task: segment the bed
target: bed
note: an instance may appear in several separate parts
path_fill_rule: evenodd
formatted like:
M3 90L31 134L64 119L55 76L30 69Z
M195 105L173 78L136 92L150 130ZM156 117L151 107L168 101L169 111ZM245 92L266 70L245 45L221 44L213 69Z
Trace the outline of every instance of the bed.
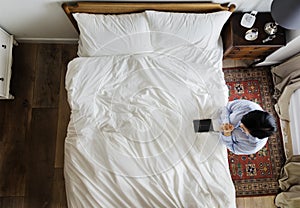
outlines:
M72 5L64 4L63 8L79 33L78 56L69 63L65 81L71 113L65 145L64 172L68 207L231 207L235 207L235 191L229 170L226 147L219 141L218 122L220 111L228 102L228 89L225 83L222 67L223 48L220 33L223 26L233 10L234 6L206 3L110 3L80 2ZM212 119L215 131L200 133L194 133L193 119Z

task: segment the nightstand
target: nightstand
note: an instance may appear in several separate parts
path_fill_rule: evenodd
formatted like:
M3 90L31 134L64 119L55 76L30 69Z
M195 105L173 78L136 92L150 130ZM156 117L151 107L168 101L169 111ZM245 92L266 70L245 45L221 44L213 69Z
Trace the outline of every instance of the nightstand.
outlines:
M286 44L284 29L278 25L276 36L273 40L263 43L263 40L270 36L264 30L265 24L269 22L274 22L270 13L263 12L259 12L256 16L256 20L252 28L258 28L258 36L257 40L249 41L245 39L245 33L251 28L246 28L240 25L241 19L244 13L233 13L232 15L225 25L222 31L222 37L224 49L223 59L229 59L252 60L256 62L262 61L270 54Z

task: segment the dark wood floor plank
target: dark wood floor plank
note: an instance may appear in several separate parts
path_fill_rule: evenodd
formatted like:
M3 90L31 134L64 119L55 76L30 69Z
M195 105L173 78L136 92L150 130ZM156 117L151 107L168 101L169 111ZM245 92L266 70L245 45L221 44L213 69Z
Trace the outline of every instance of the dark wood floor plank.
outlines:
M67 128L70 117L70 109L67 100L67 93L65 89L65 77L67 70L67 65L71 60L77 56L77 45L73 44L74 45L66 45L66 46L62 48L61 74L60 90L59 97L59 114L58 119L57 138L56 145L55 166L57 168L62 168L63 166L64 154L64 141L66 136Z
M30 45L21 45L14 48L13 53L14 60L12 68L12 76L10 89L15 98L14 100L0 100L0 133L1 137L0 144L0 197L13 196L24 196L25 192L25 181L26 163L25 146L27 138L27 131L30 121L32 97L33 97L33 88L35 73L36 51L37 45L32 44Z
M65 188L65 184L63 172L63 168L58 168L56 169L55 169L53 185L52 194L52 199L50 207L55 208L67 208L67 204Z
M34 94L33 107L37 108L46 107L58 107L59 99L60 86L61 62L61 51L62 45L54 44L39 44L37 57L36 68L36 77L35 81Z
M24 196L25 186L25 177L26 169L25 162L26 164L25 157L25 151L24 142L16 142L14 143L10 142L6 142L1 145L0 151L1 161L0 178L1 178L0 182L1 186L1 197L6 196Z
M0 197L0 208L24 208L24 197Z
M1 117L0 119L0 123L2 127L0 132L3 137L5 131L7 131L7 128L16 127L24 129L25 126L27 128L28 123L26 119L28 112L24 113L27 109L31 108L32 101L33 95L33 88L34 84L35 74L36 51L37 45L33 44L31 45L21 45L14 48L14 52L13 54L14 60L12 68L13 73L12 74L11 84L10 88L12 93L16 98L13 100L0 100L0 112ZM5 139L2 137L2 141Z
M30 139L31 140L27 141L28 158L26 187L25 202L26 208L35 208L48 207L51 203L52 197L52 189L54 177L54 163L55 149L56 135L58 115L58 108L32 108L32 116L30 132Z

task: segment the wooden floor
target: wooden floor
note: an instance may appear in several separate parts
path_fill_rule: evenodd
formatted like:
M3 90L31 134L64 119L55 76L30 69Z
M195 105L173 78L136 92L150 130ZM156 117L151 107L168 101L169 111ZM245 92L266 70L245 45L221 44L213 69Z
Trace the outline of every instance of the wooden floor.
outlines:
M67 63L76 56L77 45L35 44L22 44L14 48L13 76L11 83L11 90L16 99L12 100L0 100L0 208L18 208L67 207L64 185L63 174L63 147L66 130L69 118L69 108L66 99L66 93L64 87L64 79ZM274 196L268 197L242 198L237 198L237 204L239 208L261 207L264 208L274 207L273 202Z
M66 199L64 190L63 171L63 143L66 132L66 127L69 117L69 111L66 99L66 94L64 88L64 78L67 63L76 55L76 45L21 44L14 48L13 76L11 82L11 90L16 99L8 101L0 100L0 133L1 137L0 156L0 208L17 208L66 207Z

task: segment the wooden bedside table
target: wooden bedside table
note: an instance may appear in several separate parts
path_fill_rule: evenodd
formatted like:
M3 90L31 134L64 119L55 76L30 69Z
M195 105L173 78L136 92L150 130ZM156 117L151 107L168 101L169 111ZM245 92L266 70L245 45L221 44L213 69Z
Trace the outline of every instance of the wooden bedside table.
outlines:
M233 13L232 15L225 25L222 31L222 37L224 49L223 59L236 59L253 60L257 62L262 61L270 54L279 48L286 44L284 29L279 26L277 31L276 36L273 40L263 43L263 40L270 36L264 30L265 24L269 22L275 22L272 18L270 13L262 12L258 12L256 16L256 20L252 28L258 28L258 38L253 41L249 41L245 39L245 33L251 28L246 28L240 25L241 19L244 13Z

